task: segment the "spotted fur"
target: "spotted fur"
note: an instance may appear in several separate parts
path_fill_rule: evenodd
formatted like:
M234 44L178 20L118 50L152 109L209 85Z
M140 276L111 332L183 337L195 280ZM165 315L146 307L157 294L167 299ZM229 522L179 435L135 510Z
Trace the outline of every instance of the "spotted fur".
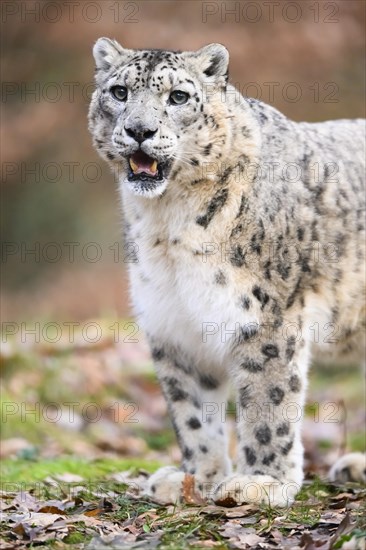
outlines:
M364 345L365 305L365 122L361 120L340 120L313 124L292 122L275 109L259 101L242 97L227 81L228 51L216 43L195 52L123 49L117 42L100 38L94 49L97 87L90 106L89 123L96 147L117 174L122 198L127 239L136 243L136 262L129 264L132 298L137 318L151 345L152 354L182 452L182 468L164 468L152 476L151 493L165 502L178 500L185 471L195 474L201 492L218 500L231 496L236 502L251 501L285 505L292 502L303 481L303 450L300 436L301 418L293 414L293 407L302 414L311 350L360 356ZM238 455L236 473L232 473L223 414L230 381L237 392ZM169 170L159 181L131 180L128 176L128 159L138 148ZM112 97L111 88L119 84L128 90L128 98L122 102ZM171 93L176 89L188 94L188 101L180 106L171 103ZM137 133L145 138L140 144L132 136ZM314 344L314 323L319 330Z

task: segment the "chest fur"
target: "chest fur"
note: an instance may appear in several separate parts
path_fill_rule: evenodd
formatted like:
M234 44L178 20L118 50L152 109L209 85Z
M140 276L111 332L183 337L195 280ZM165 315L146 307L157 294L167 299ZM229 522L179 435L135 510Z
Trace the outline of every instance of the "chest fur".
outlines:
M137 208L129 208L127 201L126 216L131 219L132 228L129 239L136 243L137 262L130 265L130 274L132 301L142 329L151 337L165 340L189 353L193 349L198 351L199 360L203 363L221 362L228 350L230 341L243 325L257 322L258 312L255 304L248 310L246 300L254 281L249 272L243 277L243 271L234 267L229 259L229 245L227 235L232 223L232 212L236 212L236 204L228 204L215 217L215 221L210 228L203 228L197 221L197 215L203 209L187 204L182 209L176 206L169 209L159 206L159 211L147 209L140 215Z

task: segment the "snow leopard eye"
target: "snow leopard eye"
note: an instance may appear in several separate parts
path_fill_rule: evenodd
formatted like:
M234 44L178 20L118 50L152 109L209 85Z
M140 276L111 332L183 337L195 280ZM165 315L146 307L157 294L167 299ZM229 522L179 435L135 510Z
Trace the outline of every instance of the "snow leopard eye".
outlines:
M126 101L127 97L127 87L117 85L110 88L110 92L114 98L118 100L119 101Z
M189 97L189 94L185 92L178 90L176 90L170 93L169 99L170 103L174 105L180 105L184 104L188 101Z

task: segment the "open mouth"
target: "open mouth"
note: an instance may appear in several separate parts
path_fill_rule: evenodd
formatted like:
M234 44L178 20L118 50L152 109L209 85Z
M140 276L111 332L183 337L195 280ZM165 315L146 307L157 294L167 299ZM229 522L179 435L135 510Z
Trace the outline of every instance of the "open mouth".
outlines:
M128 158L130 170L128 176L129 181L159 182L163 181L167 175L168 167L168 163L158 163L157 160L150 157L142 151L138 151Z

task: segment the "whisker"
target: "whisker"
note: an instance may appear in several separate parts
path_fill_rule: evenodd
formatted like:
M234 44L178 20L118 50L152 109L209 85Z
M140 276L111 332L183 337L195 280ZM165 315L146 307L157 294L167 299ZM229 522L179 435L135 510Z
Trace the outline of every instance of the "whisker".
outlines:
M173 156L172 158L178 161L188 165L191 166L192 166L191 163L186 160L183 159L179 157Z

